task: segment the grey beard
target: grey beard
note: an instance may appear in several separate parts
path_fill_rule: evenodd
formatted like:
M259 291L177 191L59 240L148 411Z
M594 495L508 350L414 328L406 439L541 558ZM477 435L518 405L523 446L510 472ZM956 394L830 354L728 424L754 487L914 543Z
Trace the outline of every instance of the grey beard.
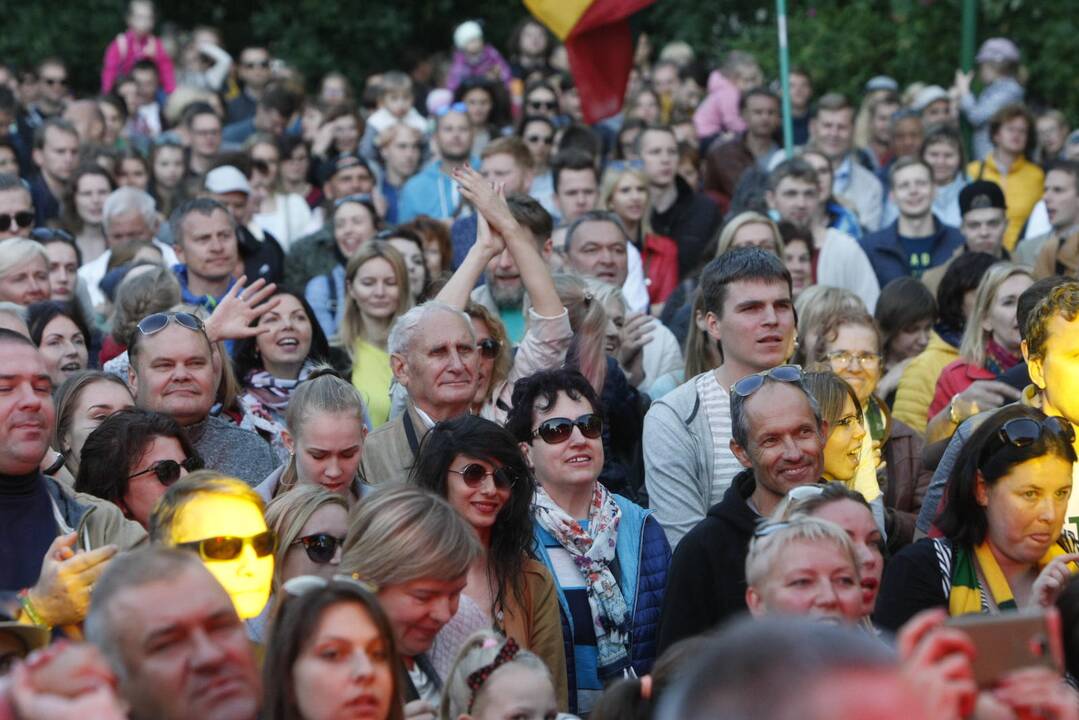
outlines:
M489 282L490 291L496 305L502 309L517 309L521 308L525 292L523 284L514 289L508 288L498 288Z

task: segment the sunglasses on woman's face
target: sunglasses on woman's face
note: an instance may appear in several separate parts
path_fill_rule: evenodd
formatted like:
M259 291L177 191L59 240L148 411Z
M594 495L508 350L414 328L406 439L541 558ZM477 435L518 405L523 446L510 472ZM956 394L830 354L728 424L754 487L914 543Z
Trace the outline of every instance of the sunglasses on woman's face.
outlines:
M327 533L318 533L298 538L292 545L302 544L309 559L316 564L328 564L333 560L338 547L343 545L345 538L340 538Z
M205 561L227 561L236 559L240 556L245 545L250 545L258 558L265 557L272 554L276 546L276 536L270 529L260 533L250 537L222 536L212 537L190 542L178 543L178 547L185 549L197 551L201 559Z
M488 471L483 465L476 463L470 463L460 470L449 470L449 472L460 475L467 486L472 489L479 488L486 478L490 475L496 487L504 489L512 488L516 481L516 474L510 468L501 467L493 471Z
M29 211L23 211L10 214L0 214L0 232L7 232L14 226L21 229L29 227L34 222L34 213Z
M496 340L492 338L485 338L477 344L478 349L482 357L489 360L496 358L502 345Z
M532 438L540 437L546 443L552 445L563 443L569 439L575 426L585 438L594 439L601 435L603 427L603 420L598 414L590 413L581 416L574 420L562 417L549 419L542 422L532 434Z
M552 111L556 109L557 105L556 101L544 101L530 100L528 103L528 107L533 110L548 110Z
M158 461L149 467L128 476L128 480L153 472L161 484L168 487L180 478L182 469L190 473L202 468L202 460L197 457L189 457L179 463L170 459Z

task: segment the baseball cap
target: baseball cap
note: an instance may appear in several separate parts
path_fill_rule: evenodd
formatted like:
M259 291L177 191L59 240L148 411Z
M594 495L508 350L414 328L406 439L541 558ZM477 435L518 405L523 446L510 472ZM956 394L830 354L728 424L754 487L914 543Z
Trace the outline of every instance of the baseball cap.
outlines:
M370 168L366 161L357 154L359 153L343 153L335 156L326 161L322 167L322 182L324 183L330 180L340 171L352 167L361 166L365 168L370 172Z
M959 203L961 216L972 210L990 208L1006 209L1005 197L999 185L994 182L985 180L979 180L972 182L962 189L959 195Z
M930 85L923 88L916 94L912 103L912 108L919 113L923 111L930 105L938 101L949 99L949 94L945 89L938 85Z
M245 175L234 166L226 165L214 169L208 172L205 179L205 189L209 192L216 194L224 194L234 192L241 192L248 195L252 192L250 185Z
M987 39L981 46L975 58L976 62L1018 62L1020 58L1019 48L1010 39L1001 37Z
M887 91L898 92L899 87L896 80L888 76L883 75L879 75L871 78L865 85L864 91L867 93L878 91Z

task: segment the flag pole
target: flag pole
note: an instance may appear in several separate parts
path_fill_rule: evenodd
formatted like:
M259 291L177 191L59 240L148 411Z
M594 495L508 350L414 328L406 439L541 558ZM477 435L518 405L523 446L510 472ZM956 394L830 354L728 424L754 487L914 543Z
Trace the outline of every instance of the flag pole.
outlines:
M787 30L787 23L786 0L776 0L778 41L779 49L779 70L782 93L782 116L783 138L786 159L792 158L794 149L793 138L792 112L790 98L789 67L789 54Z

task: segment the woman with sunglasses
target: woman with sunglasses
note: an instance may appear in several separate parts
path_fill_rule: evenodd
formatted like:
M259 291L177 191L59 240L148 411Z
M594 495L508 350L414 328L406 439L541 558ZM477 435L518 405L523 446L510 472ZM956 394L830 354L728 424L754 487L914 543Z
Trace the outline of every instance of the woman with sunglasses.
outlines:
M333 235L333 247L321 248L309 247L307 252L332 254L331 270L306 280L304 286L304 296L312 307L319 323L328 338L336 338L343 319L346 296L346 266L362 245L376 236L380 225L379 216L369 196L363 195L351 195L334 202L330 219Z
M519 127L518 135L525 143L533 157L533 180L528 194L539 202L549 213L557 213L557 208L554 198L553 178L551 173L550 164L556 131L554 124L550 118L546 116L528 113L522 120Z
M1066 419L1045 416L1040 410L1019 404L1001 409L982 422L962 448L948 482L946 503L935 523L943 537L922 540L905 548L888 562L874 619L883 628L894 630L925 608L944 606L952 617L971 613L994 614L1011 610L1048 606L1079 558L1074 537L1063 529L1072 483L1075 432Z
M360 504L351 516L341 567L344 574L378 587L377 596L390 621L407 678L404 688L406 716L434 717L442 689L442 680L430 660L428 654L437 635L457 611L461 592L467 587L469 570L482 551L476 532L446 501L432 493L406 484L392 484L375 491Z
M339 494L331 492L317 485L305 484L279 495L267 505L265 516L267 527L279 538L274 554L274 571L271 597L262 613L248 622L248 632L254 642L263 642L266 638L267 626L275 610L282 600L281 589L292 577L315 576L329 580L339 571L341 551L347 531L349 503Z
M446 677L465 639L477 631L495 629L543 658L556 682L561 707L566 707L565 661L558 605L551 576L543 564L533 559L531 550L533 541L530 509L535 483L514 437L502 426L471 414L437 424L425 437L412 472L412 482L445 498L476 532L484 551L472 564L456 615L437 637L430 656L438 672Z
M264 720L330 720L338 718L367 718L371 720L404 720L402 680L399 670L399 658L390 621L372 591L355 581L343 578L326 579L307 576L296 578L285 586L286 598L274 622L263 671L264 700L260 717Z
M281 435L289 454L286 464L276 469L255 489L267 502L298 487L310 485L321 487L342 497L351 505L361 497L362 489L358 475L367 433L367 424L365 405L358 390L326 365L314 369L308 378L297 385L291 395L285 415L286 430Z
M605 461L601 436L604 422L598 396L582 374L569 370L542 371L517 382L506 427L519 442L538 484L532 503L536 552L554 577L563 614L563 634L567 647L573 646L572 656L566 656L571 712L586 714L601 694L605 683L632 670L639 676L648 673L654 661L659 610L663 602L671 553L664 531L648 511L609 491L597 481Z
M435 299L468 312L472 320L480 352L480 376L474 401L474 412L501 424L505 421L515 382L537 371L561 367L573 338L569 314L558 295L548 267L536 247L535 240L517 221L508 203L474 170L464 168L454 173L463 197L474 205L478 215L477 238L464 260ZM501 318L472 302L472 290L493 261L508 272L516 271L519 285L516 289L492 287L488 296L495 305L494 292L515 294L514 299L527 293L531 304L523 321L525 328L524 335L515 352L511 350Z
M89 494L116 504L128 518L148 528L150 513L169 485L202 466L202 462L182 427L171 417L152 411L132 408L118 411L105 419L87 438L83 445L75 483L75 491Z

